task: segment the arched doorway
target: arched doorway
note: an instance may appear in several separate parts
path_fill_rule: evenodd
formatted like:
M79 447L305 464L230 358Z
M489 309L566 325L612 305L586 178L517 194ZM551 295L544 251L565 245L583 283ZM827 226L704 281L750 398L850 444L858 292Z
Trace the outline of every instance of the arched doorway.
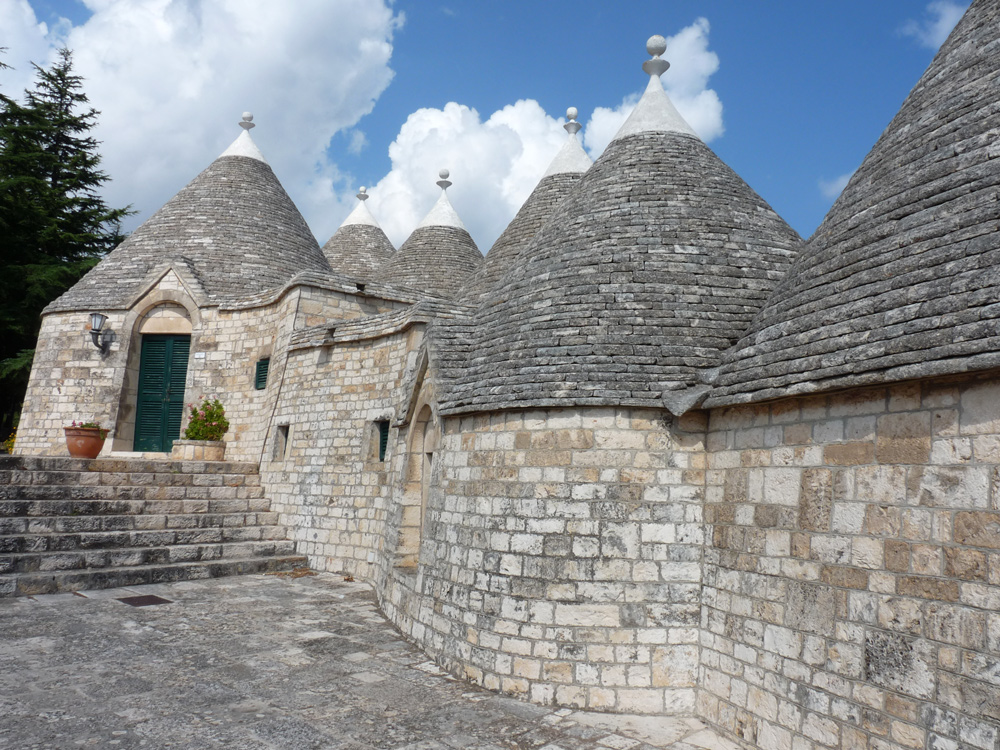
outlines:
M396 564L401 567L415 567L418 561L423 524L432 482L435 453L438 441L438 429L429 405L424 404L410 430L406 474L406 480L404 484L402 515L400 524Z
M192 324L186 308L176 303L168 302L151 307L138 321L137 330L138 359L135 377L135 413L133 450L145 452L169 452L174 440L180 436L180 427L184 412L184 395L192 328Z

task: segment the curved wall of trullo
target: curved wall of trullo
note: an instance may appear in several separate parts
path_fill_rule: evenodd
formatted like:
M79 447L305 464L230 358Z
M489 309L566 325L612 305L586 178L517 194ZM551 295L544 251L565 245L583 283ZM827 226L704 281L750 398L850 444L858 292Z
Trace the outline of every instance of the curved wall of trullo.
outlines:
M399 567L386 555L375 586L386 613L407 634L450 670L489 688L543 703L629 713L689 713L695 708L701 580L704 423L696 416L676 420L663 410L566 408L444 419L433 459L433 476L424 511L419 563L415 568Z

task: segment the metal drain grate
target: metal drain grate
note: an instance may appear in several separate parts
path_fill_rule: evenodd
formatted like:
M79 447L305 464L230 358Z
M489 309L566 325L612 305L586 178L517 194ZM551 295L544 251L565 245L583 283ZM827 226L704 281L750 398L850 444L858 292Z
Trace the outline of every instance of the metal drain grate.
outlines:
M153 606L162 604L173 603L169 600L155 595L141 595L121 598L117 600L134 607L138 607Z

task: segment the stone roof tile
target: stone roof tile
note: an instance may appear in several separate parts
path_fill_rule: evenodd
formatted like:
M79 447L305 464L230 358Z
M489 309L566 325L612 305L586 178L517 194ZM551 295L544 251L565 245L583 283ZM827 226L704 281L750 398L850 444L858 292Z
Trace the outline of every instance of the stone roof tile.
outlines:
M845 189L784 280L726 360L707 405L722 405L997 366L1000 334L1000 237L996 199L1000 191L1000 6L996 0L977 0L965 14Z
M267 163L251 156L223 154L164 205L67 292L48 306L45 311L124 308L153 268L174 260L182 261L194 269L211 303L224 303L283 285L300 270L331 270L308 226ZM250 139L245 131L236 142Z

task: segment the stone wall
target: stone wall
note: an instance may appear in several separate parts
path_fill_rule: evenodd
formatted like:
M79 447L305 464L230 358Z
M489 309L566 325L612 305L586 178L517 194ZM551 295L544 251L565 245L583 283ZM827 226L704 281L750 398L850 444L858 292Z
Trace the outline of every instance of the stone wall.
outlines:
M96 421L106 426L114 423L124 367L124 358L120 353L120 342L112 342L110 356L103 356L92 342L88 315L82 312L47 315L43 317L32 370L19 424L15 450L19 455L67 455L62 428L74 421L83 422ZM107 325L111 330L120 330L125 313L110 313ZM105 450L111 450L109 440Z
M487 687L537 702L633 713L686 713L694 710L700 609L704 424L697 416L676 422L665 411L583 408L446 419L442 425L425 516L418 570L389 565L377 587L385 610L400 628L450 670Z
M323 321L353 320L406 304L307 286L297 286L259 302L234 308L199 307L175 273L168 272L127 310L96 310L109 316L105 327L112 333L108 353L102 354L90 340L88 311L62 312L44 315L15 449L20 455L67 455L61 428L75 421L97 421L112 430L102 454L132 451L140 342L139 326L150 311L160 305L190 311L192 335L184 402L195 402L203 396L222 400L231 426L226 436L228 459L259 462L284 367L284 359L293 329ZM255 365L262 358L271 358L267 387L261 391L254 388Z
M411 330L359 342L338 342L329 346L304 348L290 351L261 464L262 478L274 508L296 543L296 551L309 557L310 565L318 570L343 571L372 581L375 563L386 547L386 518L391 496L391 462L395 461L396 429L391 430L388 451L384 461L379 461L377 420L393 420L401 383L420 337Z
M899 386L712 411L707 446L709 451L705 511L710 536L706 546L700 714L730 732L769 750L834 748L874 750L996 748L1000 713L1000 385L988 380Z

